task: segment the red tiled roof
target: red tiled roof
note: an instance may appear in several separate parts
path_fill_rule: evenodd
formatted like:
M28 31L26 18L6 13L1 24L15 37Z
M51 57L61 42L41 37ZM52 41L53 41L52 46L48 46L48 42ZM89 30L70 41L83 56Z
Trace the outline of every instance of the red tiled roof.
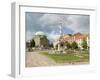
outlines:
M63 39L65 41L74 41L86 38L88 36L81 33L75 33L77 34L73 34L72 36L64 36Z

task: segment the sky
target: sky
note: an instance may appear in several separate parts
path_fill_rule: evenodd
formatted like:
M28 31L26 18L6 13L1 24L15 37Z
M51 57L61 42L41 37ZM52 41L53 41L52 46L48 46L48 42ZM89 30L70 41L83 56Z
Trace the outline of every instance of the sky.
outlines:
M43 32L44 32L48 39L52 41L58 38L60 34L60 27L61 25L62 29L63 34L73 34L78 32L85 33L89 33L89 15L85 15L73 14L59 14L43 13L38 13L30 12L26 12L25 15L26 35L26 41L31 40L35 34L35 33L40 31Z

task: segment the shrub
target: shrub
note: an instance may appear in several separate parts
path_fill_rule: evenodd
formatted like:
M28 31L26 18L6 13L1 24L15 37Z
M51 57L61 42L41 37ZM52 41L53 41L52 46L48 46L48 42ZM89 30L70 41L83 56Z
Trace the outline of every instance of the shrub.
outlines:
M30 47L32 47L30 48L35 47L35 42L33 38L30 42Z
M50 46L49 47L53 48L53 43L52 43L48 45Z
M73 42L72 43L72 49L78 49L78 45L75 41Z
M84 39L83 38L82 45L83 49L87 49L88 45L87 47L87 41Z
M72 48L70 43L69 42L65 42L65 45L67 48L68 49Z

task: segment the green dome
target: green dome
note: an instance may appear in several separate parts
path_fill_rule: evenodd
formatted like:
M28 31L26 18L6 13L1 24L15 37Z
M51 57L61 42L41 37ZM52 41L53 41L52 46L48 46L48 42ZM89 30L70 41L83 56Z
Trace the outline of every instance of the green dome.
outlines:
M36 35L43 35L44 37L45 33L43 32L39 31L34 34Z

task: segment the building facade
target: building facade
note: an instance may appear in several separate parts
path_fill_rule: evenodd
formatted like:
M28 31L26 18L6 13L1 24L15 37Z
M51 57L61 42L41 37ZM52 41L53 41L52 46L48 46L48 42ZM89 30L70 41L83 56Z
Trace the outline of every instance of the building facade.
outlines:
M70 36L65 37L67 36L65 35L62 40L65 42L66 42L66 41L71 43L72 42L76 42L77 43L79 48L82 48L82 44L83 40L86 40L87 44L88 47L90 42L89 39L89 34L83 33L76 33Z
M60 43L70 42L69 43L76 42L78 44L78 47L81 49L82 49L83 47L82 47L82 44L84 39L86 41L87 45L89 47L90 44L89 43L91 42L89 41L90 39L89 39L89 34L86 34L86 33L75 33L75 34L66 34L66 35L60 36L60 38L54 43L54 47L59 44L58 43L60 41ZM60 40L58 41L58 40ZM61 47L60 47L61 48Z
M49 41L43 32L37 32L34 37L35 45L35 47L43 48L47 48L49 45Z

